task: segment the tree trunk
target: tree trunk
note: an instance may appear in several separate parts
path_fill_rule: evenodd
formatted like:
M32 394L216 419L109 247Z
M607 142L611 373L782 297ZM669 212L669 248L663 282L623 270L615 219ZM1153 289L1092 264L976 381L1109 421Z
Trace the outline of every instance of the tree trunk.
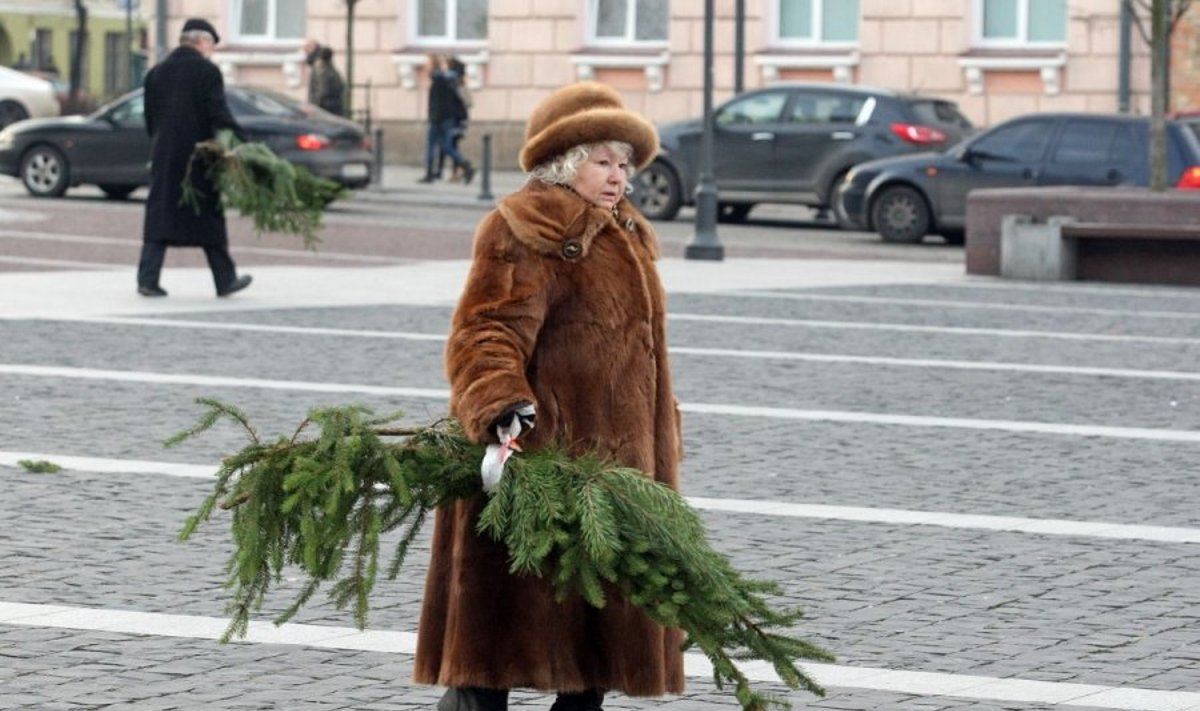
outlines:
M82 69L84 53L87 48L87 9L84 5L82 0L75 0L74 4L77 21L76 35L74 44L70 48L69 77L69 90L67 104L67 113L77 113L80 109L80 88L83 82Z
M1170 40L1169 23L1169 0L1151 0L1151 41L1150 45L1151 61L1151 107L1150 190L1158 192L1165 191L1168 185L1166 151L1166 125L1165 120L1167 100L1167 47Z

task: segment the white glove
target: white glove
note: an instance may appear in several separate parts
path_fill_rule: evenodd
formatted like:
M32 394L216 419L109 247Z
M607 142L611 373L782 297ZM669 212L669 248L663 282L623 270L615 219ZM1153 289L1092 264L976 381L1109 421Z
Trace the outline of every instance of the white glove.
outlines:
M521 451L517 439L523 432L534 428L536 420L535 406L531 403L521 403L508 409L492 424L498 440L498 444L488 444L481 466L482 485L485 492L491 492L499 482L504 472L504 465L514 451Z

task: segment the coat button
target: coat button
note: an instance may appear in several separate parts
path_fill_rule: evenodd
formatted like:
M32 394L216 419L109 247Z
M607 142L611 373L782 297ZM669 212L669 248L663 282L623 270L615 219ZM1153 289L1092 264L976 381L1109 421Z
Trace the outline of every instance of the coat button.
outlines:
M583 252L583 247L580 241L575 239L567 239L562 246L562 253L564 257L569 260L574 260L581 256Z

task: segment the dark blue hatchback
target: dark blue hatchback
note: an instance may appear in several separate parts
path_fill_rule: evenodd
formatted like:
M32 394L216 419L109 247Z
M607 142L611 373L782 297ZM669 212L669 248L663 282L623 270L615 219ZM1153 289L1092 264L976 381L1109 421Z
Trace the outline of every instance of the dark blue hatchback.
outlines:
M848 227L877 231L886 242L917 243L928 233L940 233L951 243L962 243L968 193L981 188L1069 185L1090 186L1145 186L1149 184L1149 117L1113 114L1058 113L1029 115L1012 119L940 153L925 153L870 161L856 166L838 187L836 205L840 218ZM1181 189L1200 189L1200 118L1168 121L1168 173L1171 183Z

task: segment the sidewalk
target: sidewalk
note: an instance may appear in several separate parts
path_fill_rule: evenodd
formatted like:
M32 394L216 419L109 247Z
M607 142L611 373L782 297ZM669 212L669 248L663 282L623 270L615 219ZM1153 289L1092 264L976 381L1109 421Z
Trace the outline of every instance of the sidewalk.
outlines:
M434 201L439 204L476 205L487 205L519 189L525 183L525 174L514 170L493 170L490 175L490 182L487 186L491 195L489 199L484 193L486 175L479 169L470 185L458 182L439 181L427 184L418 182L424 175L424 169L413 165L383 165L383 185L372 185L355 192L355 199L398 202L419 204Z

